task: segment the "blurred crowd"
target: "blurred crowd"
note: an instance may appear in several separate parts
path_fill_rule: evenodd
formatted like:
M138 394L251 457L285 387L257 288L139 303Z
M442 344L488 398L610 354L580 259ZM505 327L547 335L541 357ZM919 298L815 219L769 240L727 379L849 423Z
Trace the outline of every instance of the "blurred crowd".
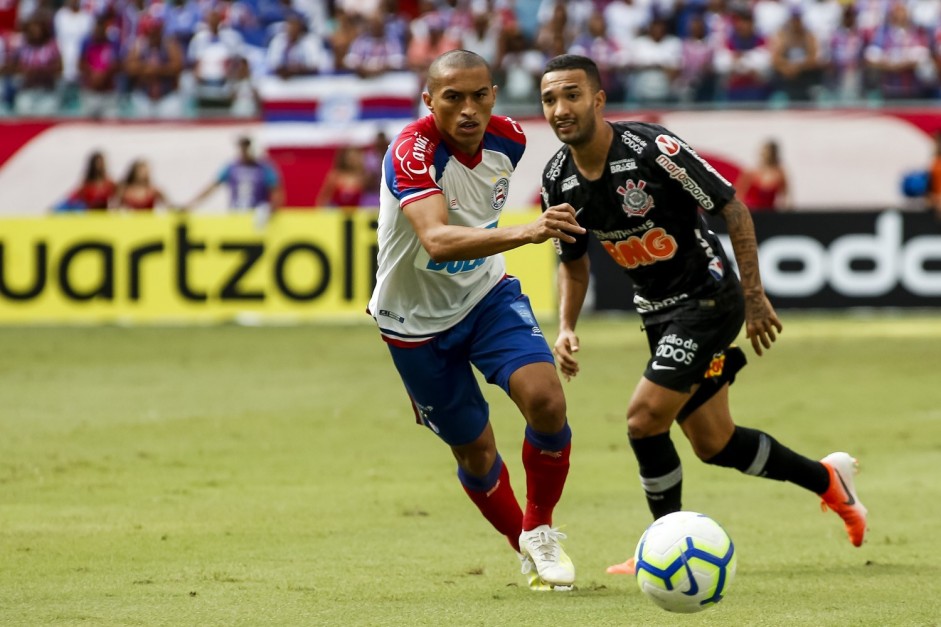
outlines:
M258 114L257 80L267 75L289 81L299 76L351 73L366 77L392 71L424 72L435 55L458 46L480 53L494 67L503 102L533 103L542 66L548 58L567 51L591 56L601 67L610 102L645 105L709 103L852 102L932 99L941 95L941 0L155 0L0 0L0 111L17 115L75 115L106 118L125 116L167 118L197 115L254 116Z

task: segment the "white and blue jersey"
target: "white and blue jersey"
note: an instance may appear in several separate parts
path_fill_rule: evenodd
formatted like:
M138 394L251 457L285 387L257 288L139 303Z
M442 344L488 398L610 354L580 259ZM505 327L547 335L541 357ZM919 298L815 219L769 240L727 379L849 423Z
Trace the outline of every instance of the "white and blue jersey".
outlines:
M432 117L428 115L406 126L390 146L384 157L378 229L378 262L377 283L367 310L375 318L385 341L400 346L420 344L453 327L466 317L471 311L505 275L505 264L502 254L478 259L436 263L425 250L402 208L412 202L441 193L447 206L449 224L478 228L496 228L508 195L510 178L525 149L525 136L517 123L507 117L491 116L480 150L472 157L448 146Z

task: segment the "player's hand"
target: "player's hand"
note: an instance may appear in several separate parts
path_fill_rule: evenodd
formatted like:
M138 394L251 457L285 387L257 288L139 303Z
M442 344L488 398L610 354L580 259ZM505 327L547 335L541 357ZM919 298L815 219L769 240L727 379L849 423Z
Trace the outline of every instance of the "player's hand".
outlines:
M759 356L763 355L763 349L770 349L778 334L782 332L783 326L763 290L758 290L745 296L746 316L746 337L750 340L755 352Z
M579 365L577 360L573 355L579 351L579 341L577 335L572 331L560 331L559 335L554 345L553 352L556 358L558 366L566 381L570 381L572 377L576 376L579 371Z
M532 243L541 243L553 237L567 243L575 242L574 234L583 234L587 231L577 223L574 207L567 203L550 207L536 220L530 224L532 231L530 239Z

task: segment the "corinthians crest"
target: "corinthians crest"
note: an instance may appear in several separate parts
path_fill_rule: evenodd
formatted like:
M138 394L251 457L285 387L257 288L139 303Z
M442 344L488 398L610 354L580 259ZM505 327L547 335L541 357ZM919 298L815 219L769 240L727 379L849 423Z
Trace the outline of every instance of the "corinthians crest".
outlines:
M632 180L627 180L624 186L618 186L617 191L623 198L622 210L629 216L643 217L654 205L654 200L644 189L647 183L642 180L635 182Z

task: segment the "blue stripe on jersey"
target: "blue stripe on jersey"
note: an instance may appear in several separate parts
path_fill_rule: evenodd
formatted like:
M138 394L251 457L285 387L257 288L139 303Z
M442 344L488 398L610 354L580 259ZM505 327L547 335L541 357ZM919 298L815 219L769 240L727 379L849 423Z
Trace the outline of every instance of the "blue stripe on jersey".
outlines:
M485 149L491 150L503 153L509 157L514 168L518 164L525 150L525 145L505 137L490 133L486 133L483 141Z
M383 161L384 165L385 181L387 187L397 199L401 199L401 192L398 188L392 156L393 149L391 143L385 154Z
M434 154L433 160L433 164L435 168L435 182L440 184L441 179L448 162L450 161L451 155L443 141L441 141Z

